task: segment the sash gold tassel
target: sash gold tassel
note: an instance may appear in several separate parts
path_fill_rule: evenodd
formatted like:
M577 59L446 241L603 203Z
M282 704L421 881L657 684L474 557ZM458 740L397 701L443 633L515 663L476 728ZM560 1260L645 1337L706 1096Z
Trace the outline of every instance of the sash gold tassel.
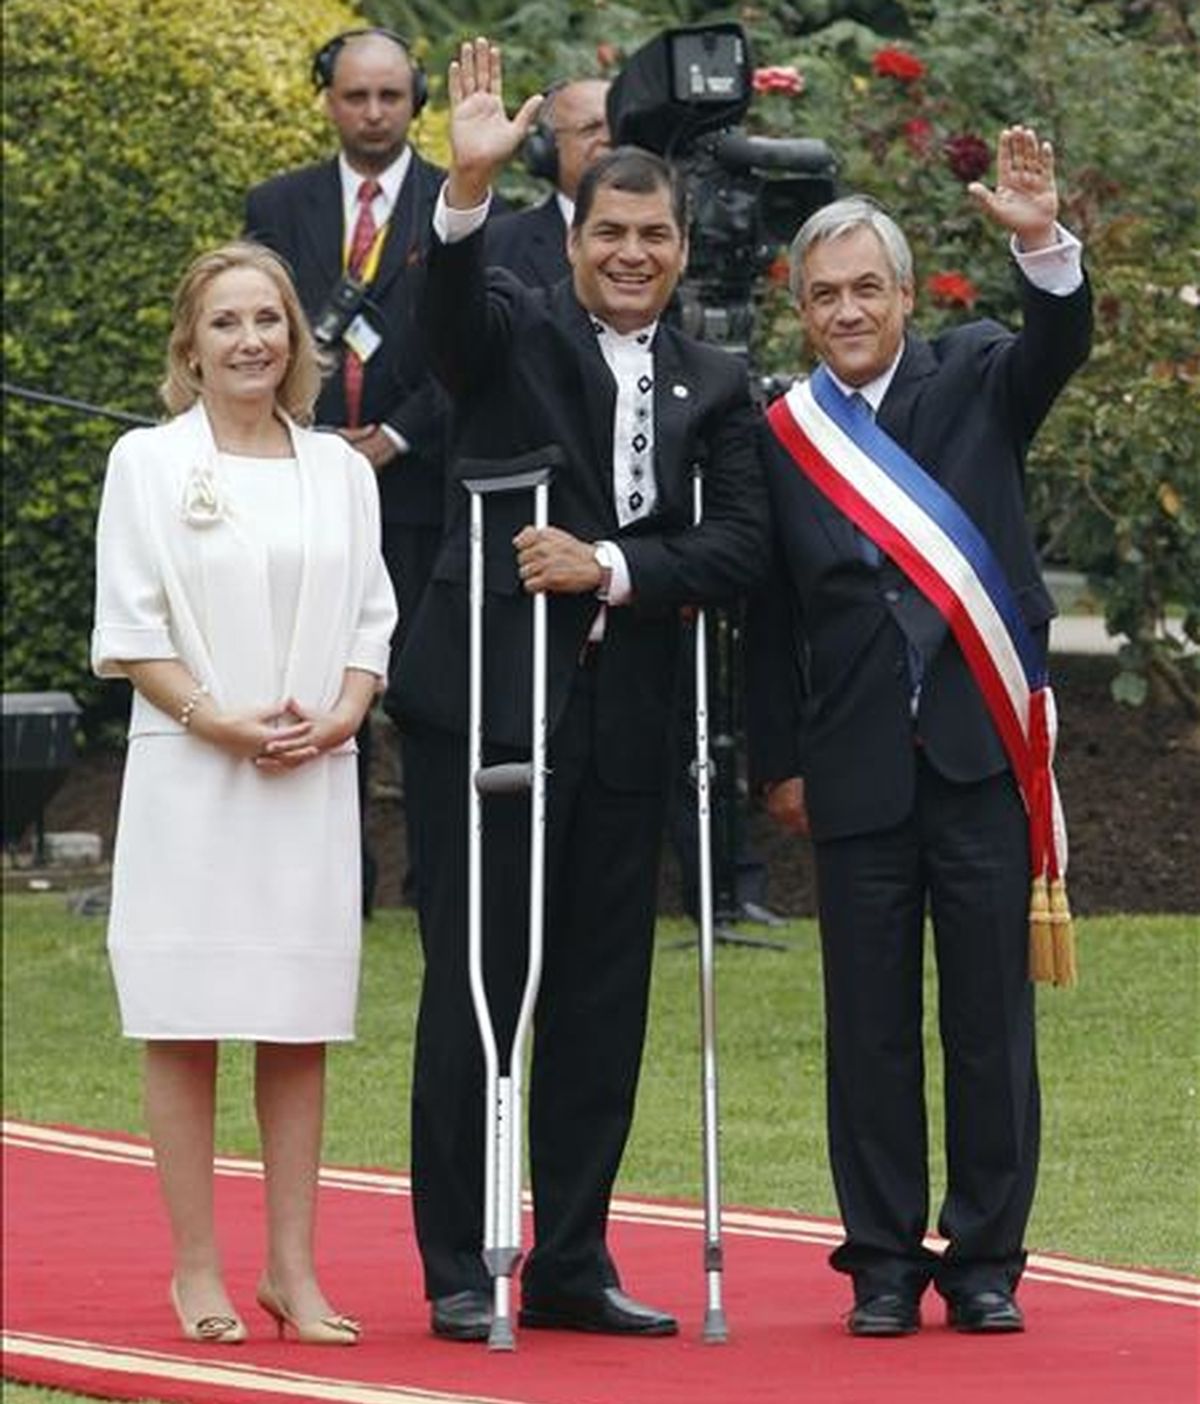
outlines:
M1068 902L1065 880L1059 876L1049 883L1050 920L1052 935L1054 971L1054 985L1065 987L1074 987L1078 977L1073 922Z
M1043 874L1033 879L1030 898L1029 921L1030 932L1029 951L1029 975L1031 980L1061 987L1073 987L1077 982L1077 967L1073 926L1064 879L1060 877L1050 880Z
M1055 983L1055 967L1054 944L1052 928L1049 883L1044 873L1034 877L1031 888L1029 912L1029 975L1031 980L1041 983Z

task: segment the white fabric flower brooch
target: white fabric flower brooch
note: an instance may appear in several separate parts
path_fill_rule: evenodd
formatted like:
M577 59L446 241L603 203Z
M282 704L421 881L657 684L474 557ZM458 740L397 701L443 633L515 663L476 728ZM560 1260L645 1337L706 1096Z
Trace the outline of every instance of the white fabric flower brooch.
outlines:
M185 483L181 508L181 514L184 521L191 526L199 528L211 526L231 515L229 503L223 498L216 473L211 466L197 466L191 470Z

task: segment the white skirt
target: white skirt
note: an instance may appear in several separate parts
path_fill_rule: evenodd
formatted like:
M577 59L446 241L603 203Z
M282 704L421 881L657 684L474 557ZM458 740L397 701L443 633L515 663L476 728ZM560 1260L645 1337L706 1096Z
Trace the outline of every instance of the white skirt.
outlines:
M294 771L271 776L191 735L146 735L129 742L116 838L108 945L125 1035L145 1039L240 1039L275 1042L322 1042L353 1039L358 987L361 929L361 865L356 756L350 752L326 755Z

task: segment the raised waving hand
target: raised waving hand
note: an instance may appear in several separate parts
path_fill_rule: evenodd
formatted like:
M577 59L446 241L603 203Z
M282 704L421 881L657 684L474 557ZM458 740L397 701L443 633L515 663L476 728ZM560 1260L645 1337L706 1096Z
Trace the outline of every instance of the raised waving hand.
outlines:
M1022 249L1029 251L1052 244L1056 241L1055 226L1059 206L1053 147L1049 141L1040 141L1035 130L1029 127L1014 126L1002 130L998 139L996 185L994 191L978 181L968 185L968 193L976 205L989 219L1016 234Z
M504 109L501 48L481 36L460 46L459 55L449 66L448 81L452 159L446 196L451 207L469 208L482 202L497 171L512 157L529 131L542 100L541 95L530 96L511 120Z

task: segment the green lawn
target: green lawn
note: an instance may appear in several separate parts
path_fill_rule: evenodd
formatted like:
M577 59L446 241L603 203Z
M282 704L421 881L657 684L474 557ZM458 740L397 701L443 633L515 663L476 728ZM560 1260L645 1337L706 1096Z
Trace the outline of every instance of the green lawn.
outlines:
M1196 1108L1200 1041L1200 921L1193 917L1098 917L1080 924L1081 986L1040 994L1039 1031L1044 1107L1043 1158L1038 1198L1028 1236L1030 1249L1200 1274L1200 1119ZM837 1212L825 1163L819 962L814 925L804 921L786 929L787 953L722 948L717 952L724 1200L731 1204L785 1207L822 1216ZM4 1106L6 1116L140 1133L139 1046L120 1039L104 949L104 922L70 916L59 895L6 898L4 947ZM410 915L389 911L379 914L367 931L359 1041L332 1051L327 1161L399 1169L407 1165L407 1093L420 959ZM694 951L675 948L690 928L666 921L660 931L649 1042L637 1119L618 1190L700 1198L697 962ZM218 1143L223 1152L256 1154L247 1049L232 1046L225 1056ZM934 1041L929 1056L932 1137L940 1140L940 1068ZM3 1397L24 1404L68 1397L10 1386ZM943 1172L935 1165L934 1204Z

